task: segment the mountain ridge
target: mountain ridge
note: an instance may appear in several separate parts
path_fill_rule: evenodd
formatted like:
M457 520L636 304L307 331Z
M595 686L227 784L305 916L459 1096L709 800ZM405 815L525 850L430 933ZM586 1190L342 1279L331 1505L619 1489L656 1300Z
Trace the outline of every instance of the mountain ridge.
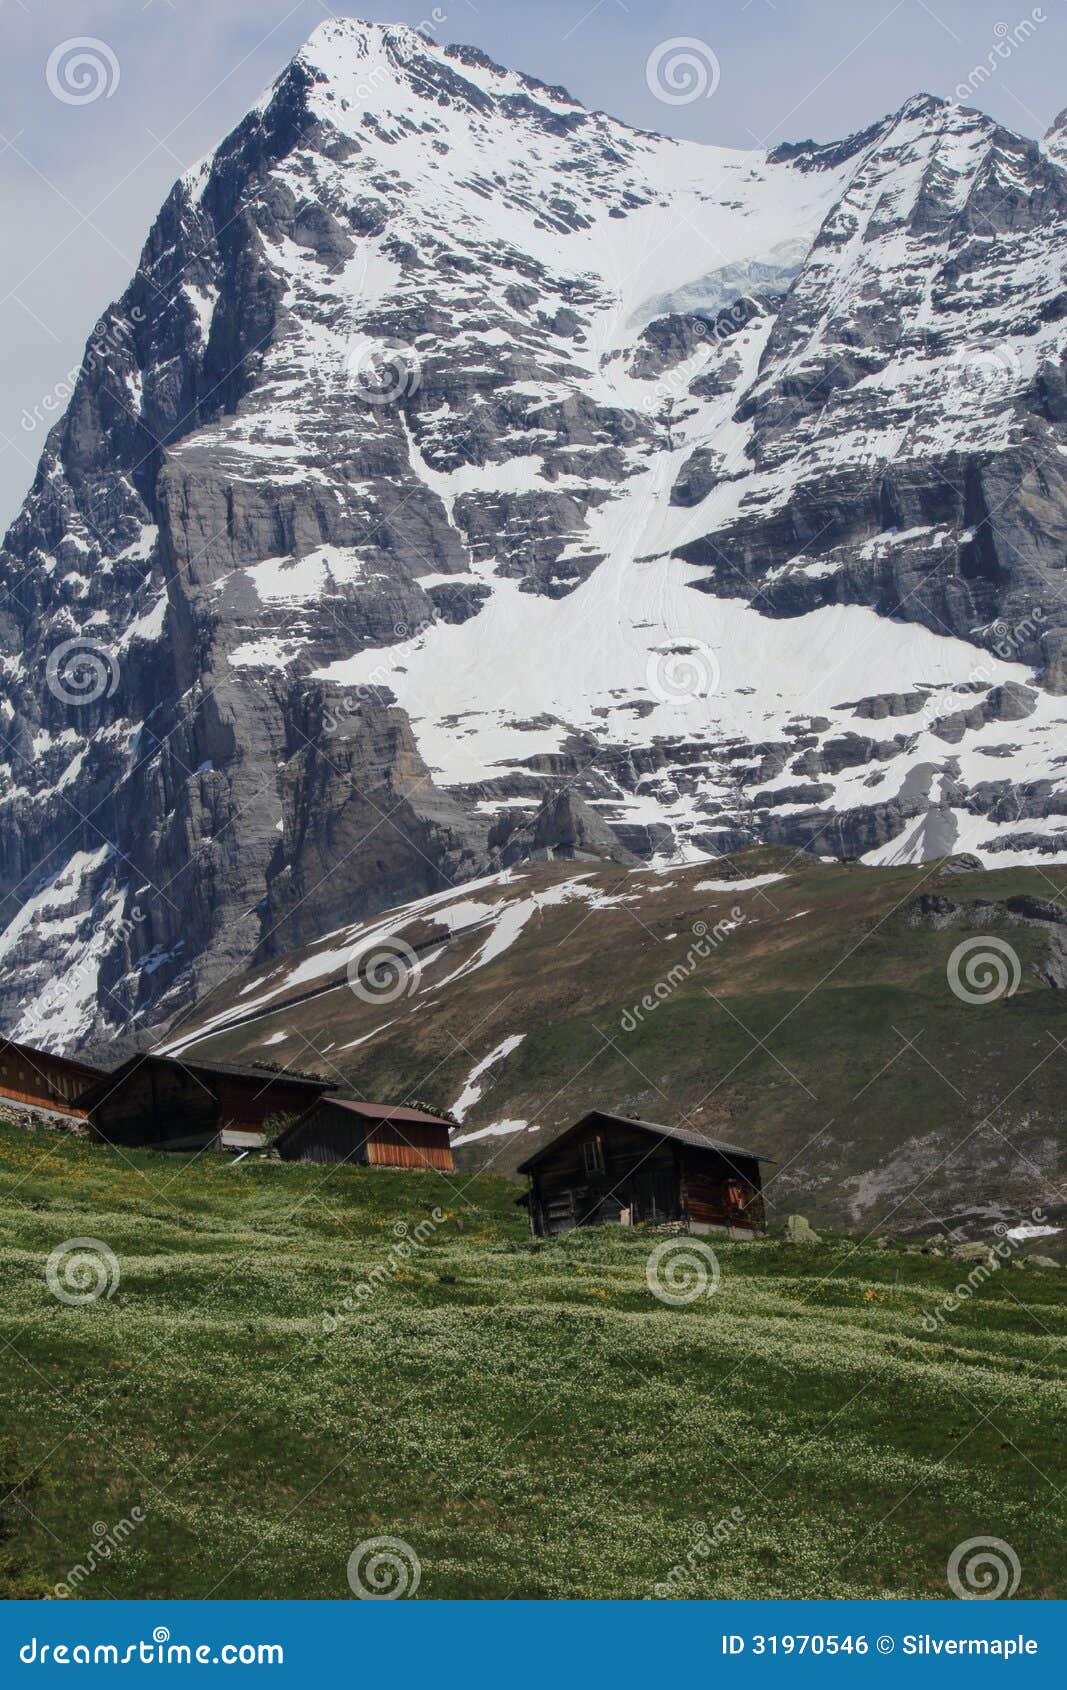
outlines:
M338 925L491 871L536 830L536 814L561 786L579 793L632 856L708 858L763 841L880 861L966 849L1014 860L1061 851L1067 805L1053 756L1065 626L1055 575L1063 544L1063 278L1055 273L1067 178L1040 148L976 113L921 95L852 138L753 155L655 136L581 107L568 93L407 29L324 23L217 151L174 184L132 283L100 323L67 414L48 437L34 484L0 557L6 763L0 793L0 1018L19 1038L123 1054L228 975Z

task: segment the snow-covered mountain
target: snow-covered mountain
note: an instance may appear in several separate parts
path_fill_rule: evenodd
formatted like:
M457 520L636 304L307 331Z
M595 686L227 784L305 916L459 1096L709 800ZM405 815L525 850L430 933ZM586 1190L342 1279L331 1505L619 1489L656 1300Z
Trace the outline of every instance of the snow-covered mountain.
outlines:
M50 1046L129 1044L253 957L265 960L335 927L498 868L530 840L551 851L552 794L579 792L630 855L696 859L760 841L882 862L967 850L1008 863L1067 848L1059 730L1067 714L1065 303L1067 183L1059 124L1043 146L927 95L845 142L743 154L641 133L463 47L442 48L409 29L343 21L323 25L233 135L171 191L126 294L100 320L66 416L49 436L34 485L0 555L4 759L0 797L0 1023Z

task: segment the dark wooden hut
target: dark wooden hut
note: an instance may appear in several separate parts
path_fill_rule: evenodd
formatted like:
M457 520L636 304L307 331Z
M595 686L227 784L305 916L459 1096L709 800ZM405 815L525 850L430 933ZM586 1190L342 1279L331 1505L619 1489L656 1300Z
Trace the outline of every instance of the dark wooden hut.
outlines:
M247 1148L248 1135L261 1135L268 1121L289 1115L300 1116L317 1096L331 1088L328 1080L262 1068L246 1067L187 1056L152 1054L133 1057L91 1088L81 1100L95 1135L106 1142L173 1149L194 1149L231 1142Z
M103 1077L102 1071L86 1064L5 1039L0 1039L0 1096L23 1105L84 1119L85 1111L78 1100L85 1091Z
M454 1168L449 1136L450 1123L445 1119L414 1108L376 1104L326 1094L314 1101L297 1121L288 1127L275 1143L281 1158L326 1163L350 1162L357 1165L431 1169L450 1173Z
M682 1222L694 1233L721 1231L743 1238L764 1230L759 1154L688 1130L593 1110L520 1165L519 1171L530 1176L530 1190L522 1200L528 1207L531 1229L536 1236L548 1236L580 1226L609 1223Z

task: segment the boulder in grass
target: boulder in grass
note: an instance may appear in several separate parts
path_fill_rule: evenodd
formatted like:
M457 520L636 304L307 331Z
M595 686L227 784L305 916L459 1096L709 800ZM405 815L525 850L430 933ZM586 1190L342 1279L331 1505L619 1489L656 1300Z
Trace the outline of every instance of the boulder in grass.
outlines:
M958 1244L952 1248L951 1255L954 1260L982 1262L990 1261L995 1256L991 1246L986 1243L977 1241Z
M784 1237L786 1243L797 1244L817 1244L821 1242L820 1236L813 1230L806 1218L801 1215L790 1215L787 1220Z
M1025 1266L1046 1269L1059 1269L1063 1265L1053 1258L1045 1255L1036 1254L1028 1256L1025 1260Z

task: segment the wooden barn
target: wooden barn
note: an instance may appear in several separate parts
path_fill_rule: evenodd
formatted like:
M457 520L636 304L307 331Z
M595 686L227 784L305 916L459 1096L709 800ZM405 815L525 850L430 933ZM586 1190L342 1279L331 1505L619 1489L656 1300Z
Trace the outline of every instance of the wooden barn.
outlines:
M536 1236L548 1236L585 1225L682 1222L694 1233L722 1231L741 1238L764 1230L759 1154L688 1130L592 1111L520 1165L519 1172L530 1176L530 1190L520 1201L528 1206L531 1229Z
M7 1098L24 1105L84 1119L85 1111L78 1099L103 1076L102 1071L79 1062L0 1038L0 1098Z
M428 1169L451 1173L453 1164L448 1121L418 1109L369 1103L326 1094L314 1101L303 1115L284 1132L275 1144L282 1159L329 1163L350 1162L357 1165Z
M248 1148L262 1135L268 1120L303 1114L316 1097L330 1088L331 1081L268 1069L239 1066L192 1057L147 1054L132 1058L100 1081L81 1099L96 1137L106 1142L181 1150L212 1146Z

